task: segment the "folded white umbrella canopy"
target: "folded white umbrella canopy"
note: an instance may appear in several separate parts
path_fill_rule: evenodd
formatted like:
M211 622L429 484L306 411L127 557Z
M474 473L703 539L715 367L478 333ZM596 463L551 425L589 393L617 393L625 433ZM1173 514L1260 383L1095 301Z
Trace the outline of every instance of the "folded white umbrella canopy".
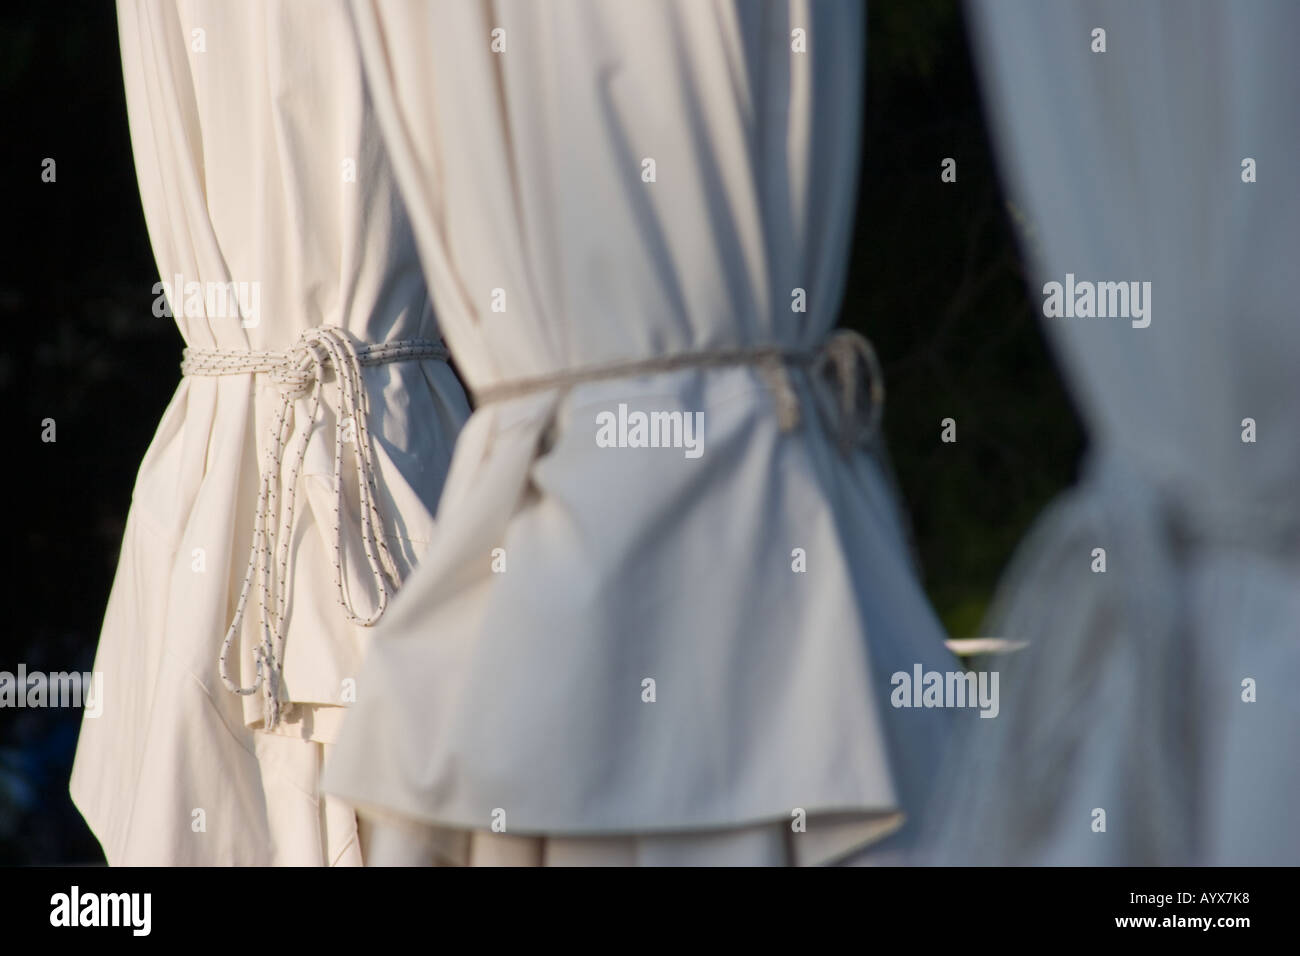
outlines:
M411 235L374 122L346 10L340 3L122 2L119 21L131 134L145 215L164 288L154 288L169 305L188 347L182 380L140 469L95 668L103 674L102 716L85 719L70 787L112 864L265 863L320 864L359 862L354 813L336 800L317 801L318 770L352 696L367 629L428 541L454 435L468 413L464 395L439 353L439 336Z
M351 717L326 768L324 786L381 818L432 825L436 855L449 862L822 862L893 833L925 792L949 720L941 710L890 707L893 673L954 665L912 570L895 503L879 462L858 440L870 429L881 400L864 341L841 337L824 350L839 306L855 203L864 30L861 3L585 2L357 3L352 7L372 92L448 342L480 404L458 442L432 546L375 634ZM637 447L636 414L689 424L702 414L702 444Z
M1028 642L1017 678L1004 680L1002 717L975 723L948 817L937 842L948 859L992 863L1299 863L1300 682L1300 440L1300 325L1296 321L1295 265L1300 256L1300 192L1297 186L1300 7L1292 3L1167 2L1050 4L1000 1L970 5L977 55L1008 190L1028 226L1034 296L1050 282L1074 286L1072 314L1044 315L1090 433L1091 459L1083 481L1043 516L1005 583L995 631ZM1144 316L1115 289L1102 318L1100 282L1139 283Z

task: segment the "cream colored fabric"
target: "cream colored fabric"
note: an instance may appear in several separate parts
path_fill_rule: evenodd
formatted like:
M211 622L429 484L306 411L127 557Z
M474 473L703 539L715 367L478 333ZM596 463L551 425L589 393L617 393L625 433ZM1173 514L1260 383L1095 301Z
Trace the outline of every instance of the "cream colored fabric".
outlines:
M459 439L431 548L376 632L351 716L326 769L325 788L368 809L456 832L505 826L507 836L569 841L611 836L610 853L633 861L647 837L699 861L730 830L808 838L801 860L820 863L897 827L927 790L948 717L939 711L890 708L891 674L916 665L953 667L913 571L894 499L877 458L859 447L843 457L807 372L789 372L802 410L798 428L782 432L770 387L758 368L690 368L580 384L480 407ZM708 2L418 3L361 1L352 7L381 125L411 214L447 341L471 389L653 356L768 345L811 350L836 323L855 204L864 31L861 4ZM598 448L596 415L630 409L704 414L704 450L697 459L678 448ZM791 830L801 811L809 815L806 835Z
M1289 2L1098 2L1067 4L1001 0L970 5L977 54L1006 180L1034 261L1031 301L1050 280L1150 282L1150 311L1143 319L1044 317L1091 434L1091 457L1084 479L1043 516L1005 583L993 632L1031 641L1003 681L1003 716L976 723L963 766L944 778L953 786L935 843L939 858L964 862L1073 864L1300 863L1300 825L1294 811L1300 784L1300 640L1300 499L1300 325L1296 321L1295 263L1300 256L1300 191L1295 186L1300 78L1293 42L1300 33L1300 6Z
M113 864L328 864L358 861L353 811L317 794L320 763L341 722L368 636L339 607L333 565L334 451L338 412L335 376L324 380L324 407L311 429L297 494L288 592L283 697L295 703L275 738L256 730L264 717L258 696L236 698L218 680L217 659L246 568L258 494L259 466L284 393L270 374L182 379L140 469L95 666L103 675L103 715L84 720L71 785L72 794ZM287 350L309 327L339 326L358 344L439 337L410 231L373 118L346 11L338 2L122 2L118 16L131 133L145 216L163 282L246 283L244 311L204 310L183 286L169 297L185 345L202 349ZM429 539L453 439L469 408L446 363L420 361L368 366L363 371L381 512L400 572L407 573ZM361 537L355 467L348 465L342 522L346 587L363 615L377 600ZM254 682L253 649L261 638L257 613L244 618L235 674L246 687ZM292 442L308 432L308 398L297 398Z
M413 866L581 866L604 867L627 866L785 866L829 862L840 856L846 843L870 844L890 829L888 821L862 822L855 832L836 826L798 834L783 822L689 832L636 836L528 837L482 830L459 830L401 825L393 821L378 822L363 813L360 826L368 865ZM861 856L868 858L874 853L870 846Z

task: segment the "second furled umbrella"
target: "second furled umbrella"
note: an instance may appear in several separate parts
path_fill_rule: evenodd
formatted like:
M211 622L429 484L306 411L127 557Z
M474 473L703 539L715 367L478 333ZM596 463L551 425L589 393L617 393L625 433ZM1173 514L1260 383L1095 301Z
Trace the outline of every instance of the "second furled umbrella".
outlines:
M879 375L865 340L832 332L839 306L855 206L864 30L861 3L613 2L412 4L380 1L352 6L367 73L449 346L479 403L457 446L430 551L379 629L324 784L373 816L427 825L435 858L457 863L816 863L838 859L897 830L924 795L948 722L943 710L890 706L895 674L951 667L939 627L918 585L886 472L870 448L881 401Z

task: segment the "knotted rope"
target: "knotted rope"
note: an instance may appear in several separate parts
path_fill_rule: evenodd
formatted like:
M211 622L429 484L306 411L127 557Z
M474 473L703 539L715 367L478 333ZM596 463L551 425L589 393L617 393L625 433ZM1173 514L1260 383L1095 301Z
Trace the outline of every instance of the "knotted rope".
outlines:
M228 690L243 697L263 691L265 728L273 731L280 721L286 602L289 589L289 565L297 485L312 428L320 409L326 367L333 367L338 390L340 427L336 427L333 471L335 494L333 517L335 581L338 599L350 623L368 627L379 621L400 581L378 505L378 493L368 425L369 403L362 376L362 367L395 362L448 358L447 350L440 343L417 339L358 346L346 331L336 326L305 329L292 349L285 352L270 351L185 349L181 366L184 376L269 374L284 394L263 460L250 554L236 608L218 658L219 676ZM359 615L344 584L341 512L344 502L343 462L344 422L355 422L353 449L360 503L362 540L377 590L377 603L372 615ZM257 678L251 687L242 687L229 676L228 657L239 633L255 578L257 583L262 641L254 652ZM283 511L279 510L281 460L293 431L295 399L310 394L310 407L288 478ZM269 527L272 512L279 515L274 531ZM279 541L278 559L273 565L273 551Z
M878 359L869 341L857 331L839 328L817 349L799 350L773 346L696 351L562 371L548 375L496 384L474 392L477 405L508 400L548 390L566 390L579 384L694 368L753 366L760 372L773 395L780 429L785 433L799 425L800 405L789 376L790 367L806 369L818 381L830 380L838 386L836 419L842 452L875 436L879 429L884 405L884 382ZM863 366L868 370L868 409L865 423L861 416L859 371Z

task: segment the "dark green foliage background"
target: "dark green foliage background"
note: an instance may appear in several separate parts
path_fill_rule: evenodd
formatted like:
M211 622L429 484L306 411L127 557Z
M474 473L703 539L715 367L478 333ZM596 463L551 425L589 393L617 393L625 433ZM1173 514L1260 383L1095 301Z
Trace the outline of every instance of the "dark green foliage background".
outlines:
M910 513L928 593L952 637L977 636L994 587L1014 548L1044 505L1074 479L1083 438L1026 293L1019 252L993 163L959 5L949 0L883 0L869 5L868 58L863 165L857 231L843 321L871 336L884 366L888 395L885 428L901 488ZM941 419L956 419L958 442L940 443ZM957 183L940 182L941 160L957 159Z

